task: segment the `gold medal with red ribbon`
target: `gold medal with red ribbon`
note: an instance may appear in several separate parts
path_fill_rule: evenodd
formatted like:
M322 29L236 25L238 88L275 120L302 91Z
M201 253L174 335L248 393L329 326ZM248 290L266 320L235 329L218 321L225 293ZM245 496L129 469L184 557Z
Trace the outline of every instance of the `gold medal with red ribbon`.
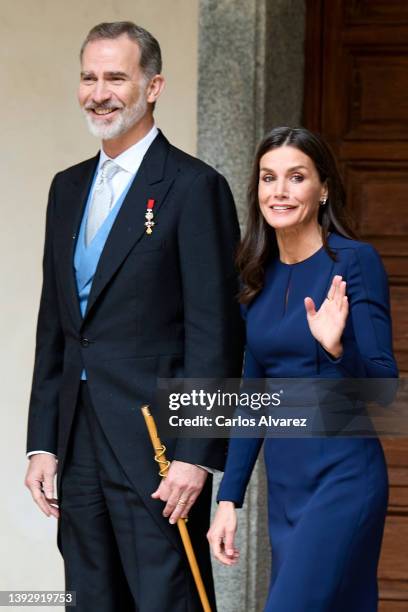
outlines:
M155 225L154 218L154 214L153 209L155 204L155 200L153 199L148 199L147 205L147 209L145 215L146 222L145 220L146 233L149 235L152 234L154 225Z

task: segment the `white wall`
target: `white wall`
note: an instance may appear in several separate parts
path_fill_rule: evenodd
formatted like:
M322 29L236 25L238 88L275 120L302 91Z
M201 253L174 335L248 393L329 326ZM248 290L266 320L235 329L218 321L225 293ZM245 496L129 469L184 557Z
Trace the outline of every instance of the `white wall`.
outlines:
M56 547L56 524L53 518L48 519L37 510L23 484L26 467L25 450L25 430L33 358L35 325L41 281L41 265L46 197L50 181L55 172L95 154L99 143L88 134L76 101L76 89L79 73L78 50L89 28L102 21L132 20L150 30L158 39L162 47L167 88L157 107L156 118L159 125L174 144L194 154L196 147L196 99L197 75L198 1L192 0L50 0L15 0L1 5L0 26L1 55L0 80L2 85L0 186L1 220L0 260L2 285L0 328L1 416L0 436L2 499L0 506L0 589L63 589L62 562Z

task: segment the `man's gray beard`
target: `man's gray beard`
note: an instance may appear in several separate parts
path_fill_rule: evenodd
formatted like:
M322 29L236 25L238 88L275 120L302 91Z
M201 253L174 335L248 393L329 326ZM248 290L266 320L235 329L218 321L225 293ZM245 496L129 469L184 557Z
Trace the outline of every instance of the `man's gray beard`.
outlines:
M113 121L106 125L93 123L94 122L88 110L82 109L84 113L89 131L94 136L102 140L108 140L116 138L127 132L131 128L146 114L148 104L143 95L140 95L138 100L131 107L119 112L119 115Z

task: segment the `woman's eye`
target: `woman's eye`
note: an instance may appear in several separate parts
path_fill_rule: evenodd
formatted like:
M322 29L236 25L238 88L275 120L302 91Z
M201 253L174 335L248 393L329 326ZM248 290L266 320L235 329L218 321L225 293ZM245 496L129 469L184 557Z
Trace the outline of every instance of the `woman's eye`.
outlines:
M301 182L305 179L304 178L302 175L298 174L291 176L291 180L296 183Z
M273 176L268 174L269 175L264 175L262 179L265 182L270 182L274 180L274 177Z

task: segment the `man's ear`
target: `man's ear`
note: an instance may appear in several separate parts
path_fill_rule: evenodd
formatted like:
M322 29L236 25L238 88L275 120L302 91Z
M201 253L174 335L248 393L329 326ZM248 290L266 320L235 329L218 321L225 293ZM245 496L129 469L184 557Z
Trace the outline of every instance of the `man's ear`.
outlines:
M150 81L147 87L147 103L154 103L158 99L162 92L165 86L165 80L163 76L157 73Z

